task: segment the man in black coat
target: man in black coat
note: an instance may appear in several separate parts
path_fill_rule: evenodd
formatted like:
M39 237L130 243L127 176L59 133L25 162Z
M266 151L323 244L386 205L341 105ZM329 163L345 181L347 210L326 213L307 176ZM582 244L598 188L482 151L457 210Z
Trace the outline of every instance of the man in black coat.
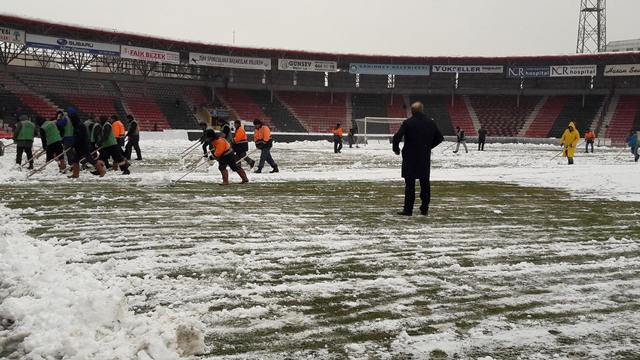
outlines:
M404 209L398 215L408 216L412 215L415 198L415 180L419 178L421 189L420 196L422 203L420 210L422 215L428 215L430 199L430 164L431 150L441 143L444 139L441 133L433 120L429 119L423 112L424 108L423 103L416 102L411 105L412 117L404 121L398 131L393 138L393 150L398 156L400 153L399 143L404 139L404 145L402 151L402 176L405 180L405 194Z
M478 131L478 151L484 151L484 147L486 140L487 132L482 125Z

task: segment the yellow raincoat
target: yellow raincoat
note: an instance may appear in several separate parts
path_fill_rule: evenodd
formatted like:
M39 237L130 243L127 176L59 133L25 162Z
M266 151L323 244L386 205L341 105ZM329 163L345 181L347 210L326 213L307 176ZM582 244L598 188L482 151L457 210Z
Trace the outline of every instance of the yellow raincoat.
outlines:
M570 122L568 128L564 132L561 138L561 143L564 147L563 153L563 157L574 157L574 153L579 141L581 137L576 127L574 122Z

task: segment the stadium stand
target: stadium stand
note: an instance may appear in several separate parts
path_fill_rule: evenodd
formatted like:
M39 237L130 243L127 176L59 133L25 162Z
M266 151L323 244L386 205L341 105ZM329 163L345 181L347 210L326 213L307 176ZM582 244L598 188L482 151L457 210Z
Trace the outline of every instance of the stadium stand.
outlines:
M607 130L605 136L605 137L610 138L615 142L623 142L629 134L629 130L636 128L636 120L640 118L639 110L640 100L640 96L620 96Z
M583 96L569 96L564 107L554 122L547 136L559 138L571 120L574 121L581 135L583 135L584 131L590 127L604 100L604 96L590 95L585 97L583 106Z
M52 76L40 74L21 74L17 76L32 89L37 91L58 107L64 109L71 107L75 107L83 118L88 117L90 113L99 116L103 115L106 116L117 114L123 118L124 114L118 112L114 105L115 97L119 95L111 82L107 80L84 79L79 77L72 78L60 76Z
M163 84L153 83L141 84L129 82L118 82L117 85L122 92L125 105L128 105L132 101L126 97L133 95L138 100L145 99L149 102L155 102L157 107L164 116L164 118L174 129L188 129L197 127L197 121L193 112L193 106L187 101L185 101L184 90L181 86L177 86L172 84ZM155 108L149 110L155 113ZM149 118L152 114L146 114ZM134 111L134 116L138 117ZM161 117L156 117L161 121Z
M114 85L121 91L122 95L121 100L126 113L131 114L137 119L142 130L160 130L172 128L170 123L158 104L150 94L150 90L144 83L122 82L118 82Z
M215 96L231 113L233 118L247 121L251 121L255 119L261 119L269 126L274 129L271 119L264 111L262 107L257 103L253 99L245 90L231 89L224 89L215 89Z
M449 108L450 96L410 96L410 102L421 101L425 107L425 112L429 117L433 118L442 134L446 136L450 136L455 134L448 108Z
M271 92L263 90L249 90L247 92L253 99L263 110L267 116L271 119L271 124L274 129L278 131L289 132L307 132L306 128L303 125L292 112L279 98L275 93L272 98Z
M453 103L448 103L448 110L453 128L458 127L465 131L466 136L477 136L477 130L474 125L470 112L470 110L467 106L462 96L455 96Z
M27 112L48 118L53 117L58 109L58 107L33 91L27 86L16 78L9 74L4 72L0 72L0 81L2 84L5 91L16 96L14 98L6 97L7 101L9 101L8 106L14 106L20 110L19 112Z
M183 94L187 101L193 106L200 107L209 105L211 101L210 101L208 97L205 93L203 87L193 86L185 86L183 89Z
M328 132L334 127L336 123L341 123L343 127L348 129L350 125L347 118L346 97L344 94L333 94L333 100L331 94L327 93L278 92L278 97L282 103L289 108L296 118L302 122L305 128L312 132Z
M352 115L353 119L361 119L367 117L388 117L387 112L387 100L385 95L379 94L362 94L352 94ZM388 124L367 124L367 132L371 134L386 134L390 132ZM363 133L364 129L358 129L358 133ZM357 127L354 121L352 126Z
M547 98L544 104L525 133L525 137L546 137L549 133L552 127L568 100L567 96L553 96Z
M512 137L517 136L525 121L526 116L531 113L539 101L539 97L532 96L528 97L522 96L518 105L516 96L470 96L469 100L478 117L479 122L488 132L489 136Z
M409 117L407 109L407 105L405 101L405 97L401 95L392 95L386 98L387 105L386 109L387 113L387 117L392 118L398 118L405 119ZM389 128L391 132L396 132L399 128L401 124L399 123L389 124Z

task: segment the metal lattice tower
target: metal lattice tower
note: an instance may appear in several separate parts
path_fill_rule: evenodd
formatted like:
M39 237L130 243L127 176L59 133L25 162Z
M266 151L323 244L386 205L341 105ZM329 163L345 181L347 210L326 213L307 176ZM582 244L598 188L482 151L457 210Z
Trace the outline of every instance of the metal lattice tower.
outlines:
M579 22L578 35L577 40L576 53L590 53L605 52L607 42L606 35L606 0L581 0Z

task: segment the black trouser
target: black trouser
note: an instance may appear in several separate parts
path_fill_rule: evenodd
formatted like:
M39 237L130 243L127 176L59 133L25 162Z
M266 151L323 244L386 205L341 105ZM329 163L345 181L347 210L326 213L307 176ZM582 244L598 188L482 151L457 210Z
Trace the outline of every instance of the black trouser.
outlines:
M485 141L487 140L483 139L479 139L478 145L478 149L479 151L483 151L484 149Z
M208 152L208 145L209 145L206 141L202 143L202 148L204 156L206 156Z
M141 151L139 145L139 135L131 135L128 137L128 141L125 148L125 156L127 160L131 159L132 148L136 150L137 160L142 160Z
M30 160L29 163L29 169L33 169L33 161L32 146L17 146L16 160L16 164L21 165L22 163L22 155L23 151L27 156L27 159Z
M591 146L591 151L593 154L594 150L594 140L587 140L585 146L585 152L588 152L589 146Z
M238 159L239 160L244 158L244 160L248 165L253 166L255 163L255 161L248 156L246 151L237 151L235 152Z
M341 138L334 138L334 153L339 153L343 147L342 140Z
M410 178L405 178L405 191L404 212L412 215L415 201L415 185L416 179ZM423 212L428 212L430 200L430 183L429 179L419 179L420 187L420 198L422 202L420 209Z
M354 142L354 138L353 134L349 134L348 137L349 146L351 149L353 145L355 141Z
M277 169L278 167L274 160L273 159L270 150L271 149L266 147L261 149L261 154L257 171L261 171L263 167L265 162L267 162L272 168L273 169Z

